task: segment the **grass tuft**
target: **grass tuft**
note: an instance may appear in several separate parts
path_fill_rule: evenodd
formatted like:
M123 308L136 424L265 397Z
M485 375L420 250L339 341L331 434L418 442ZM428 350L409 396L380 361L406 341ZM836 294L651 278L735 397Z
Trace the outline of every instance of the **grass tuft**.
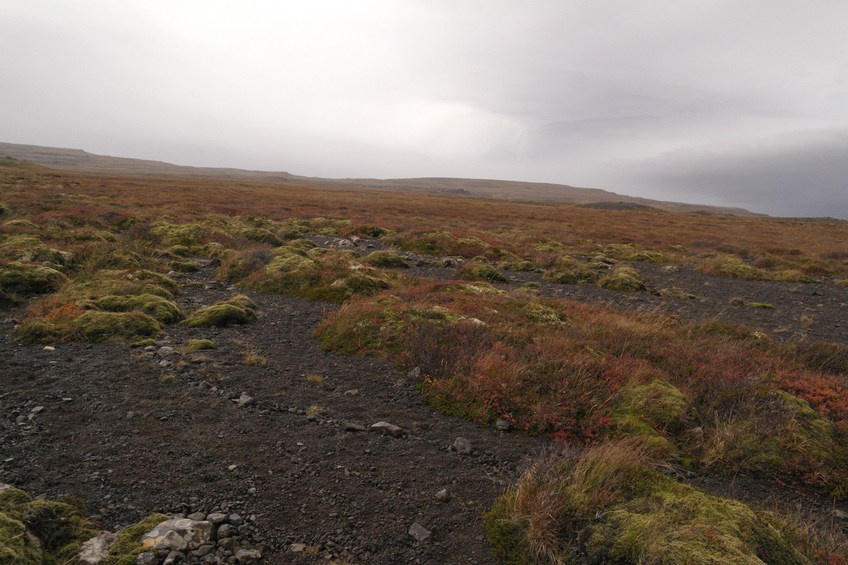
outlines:
M774 526L772 518L736 501L712 496L677 482L653 469L659 464L643 442L627 440L611 442L581 451L571 451L550 455L531 466L484 517L487 532L497 554L511 563L559 563L576 561L594 563L696 563L725 565L770 563L805 564L810 561L790 543L793 538Z
M624 265L617 265L597 280L596 285L600 288L609 290L626 291L641 291L646 289L645 285L638 270L632 267Z

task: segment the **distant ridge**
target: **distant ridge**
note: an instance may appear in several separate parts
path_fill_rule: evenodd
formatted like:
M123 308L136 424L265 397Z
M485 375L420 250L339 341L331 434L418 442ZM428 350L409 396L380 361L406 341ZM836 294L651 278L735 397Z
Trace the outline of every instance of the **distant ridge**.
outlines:
M482 197L524 202L551 203L570 203L617 211L635 211L652 209L679 212L694 212L751 216L756 215L744 209L661 201L623 195L597 188L584 188L558 184L486 179L438 178L366 179L332 179L299 176L286 172L259 171L230 168L197 167L177 165L166 162L92 154L80 149L58 148L0 142L0 158L5 156L56 169L94 173L151 176L205 177L288 183L310 183L327 188L393 190L457 196Z

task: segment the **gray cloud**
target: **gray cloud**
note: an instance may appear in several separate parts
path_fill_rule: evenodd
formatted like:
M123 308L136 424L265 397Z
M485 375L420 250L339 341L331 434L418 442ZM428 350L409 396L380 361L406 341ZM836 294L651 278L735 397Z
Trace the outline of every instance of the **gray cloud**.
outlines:
M59 1L4 0L0 8L0 138L7 141L77 147L100 153L159 159L185 164L281 169L312 176L471 176L559 182L678 200L739 204L780 215L834 213L841 174L839 132L848 128L848 50L843 49L848 7L843 0L822 0L813 6L788 0L724 0L686 4L670 0L574 2L539 0L531 4L507 0L379 0L253 1L236 4L198 0ZM793 197L804 174L805 198ZM832 132L811 136L792 132Z
M789 210L796 216L828 216L848 219L848 129L812 132L799 132L761 141L758 145L725 148L708 151L688 151L669 154L650 162L640 163L630 168L630 176L635 185L660 197L670 197L703 201L706 194L710 203L744 207L759 212L780 215Z

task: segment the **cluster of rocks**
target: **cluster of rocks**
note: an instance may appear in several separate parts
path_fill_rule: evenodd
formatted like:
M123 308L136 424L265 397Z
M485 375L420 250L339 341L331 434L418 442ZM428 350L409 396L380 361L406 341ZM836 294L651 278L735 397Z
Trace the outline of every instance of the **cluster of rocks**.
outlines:
M143 535L140 540L142 551L135 558L136 565L215 564L254 565L262 563L262 547L255 542L251 525L237 513L216 512L207 513L198 512L187 515L179 514L161 522ZM97 536L83 543L77 561L85 565L95 565L108 561L110 548L120 538L120 533L102 532Z
M170 565L180 563L222 564L234 564L247 565L260 563L262 558L261 549L250 540L251 528L240 515L215 512L207 514L199 512L184 517L179 515L161 523L143 536L141 543L145 551L138 556L136 563L140 565Z

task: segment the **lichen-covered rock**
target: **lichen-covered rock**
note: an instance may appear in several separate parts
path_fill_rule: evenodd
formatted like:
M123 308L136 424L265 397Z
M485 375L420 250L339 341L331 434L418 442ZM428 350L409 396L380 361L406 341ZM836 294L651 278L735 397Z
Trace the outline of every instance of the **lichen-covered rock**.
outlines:
M186 518L170 519L162 522L142 536L141 544L142 548L156 550L160 549L175 550L197 549L211 538L213 529L211 521L197 521Z

